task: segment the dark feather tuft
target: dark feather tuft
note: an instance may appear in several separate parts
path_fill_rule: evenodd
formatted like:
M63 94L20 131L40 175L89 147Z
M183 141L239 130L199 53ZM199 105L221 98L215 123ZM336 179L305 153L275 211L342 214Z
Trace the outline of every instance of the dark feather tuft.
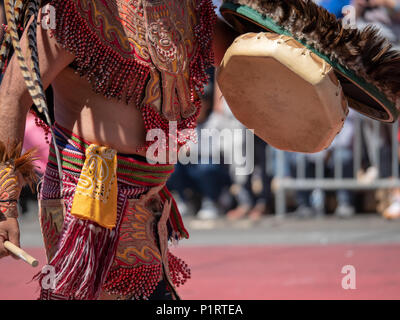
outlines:
M34 191L34 185L37 181L37 175L35 171L35 166L32 162L38 159L34 157L37 149L33 148L27 151L21 156L22 148L22 143L9 143L6 145L0 141L0 162L13 164L15 172L19 172L22 176L26 184L30 186L31 190Z

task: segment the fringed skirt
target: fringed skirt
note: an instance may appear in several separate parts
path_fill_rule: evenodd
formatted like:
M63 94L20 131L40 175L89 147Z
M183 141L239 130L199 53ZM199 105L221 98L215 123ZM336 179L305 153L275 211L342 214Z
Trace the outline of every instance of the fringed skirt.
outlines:
M37 276L41 290L41 299L159 299L169 298L177 299L176 287L185 283L190 276L190 271L186 264L168 250L168 241L189 237L184 226L175 202L166 188L165 183L173 171L173 165L158 165L148 164L145 159L137 156L118 155L117 179L118 183L117 218L116 228L110 229L104 228L91 221L77 218L70 214L73 198L85 157L85 150L91 144L56 124L55 131L62 158L63 182L63 191L60 195L60 184L53 145L50 149L49 160L40 190L39 201L40 220L48 263Z

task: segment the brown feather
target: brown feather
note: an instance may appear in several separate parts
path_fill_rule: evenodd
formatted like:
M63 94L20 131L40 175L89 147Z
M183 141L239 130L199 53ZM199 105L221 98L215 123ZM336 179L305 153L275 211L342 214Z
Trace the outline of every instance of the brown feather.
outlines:
M9 143L6 145L0 141L0 157L2 163L7 163L13 165L16 172L21 174L26 184L34 191L34 185L37 181L37 175L35 171L35 166L33 162L38 159L35 156L37 149L33 148L27 151L21 156L22 148L22 143Z

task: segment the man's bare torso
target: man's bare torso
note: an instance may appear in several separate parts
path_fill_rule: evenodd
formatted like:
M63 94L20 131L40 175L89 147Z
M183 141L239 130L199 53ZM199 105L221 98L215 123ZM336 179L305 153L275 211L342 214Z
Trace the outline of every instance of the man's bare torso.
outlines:
M83 77L82 79L72 68L68 67L61 71L52 83L54 94L55 118L57 123L90 142L114 148L120 153L131 154L138 154L137 148L145 143L145 131L141 114L137 107L132 103L128 105L124 102L116 99L107 99L103 95L94 93L89 82Z
M138 147L143 146L146 134L141 113L133 102L128 105L124 102L116 99L107 99L101 94L97 94L93 91L92 86L85 77L81 77L69 66L76 57L61 46L47 29L38 28L37 41L38 54L41 74L44 88L51 84L53 88L55 97L55 118L57 123L73 132L89 142L111 147L120 153L145 155L145 151L138 152ZM23 139L24 127L27 111L32 104L32 100L28 91L19 66L18 59L14 56L10 62L0 87L0 141L14 140L18 141ZM215 58L215 65L219 64L227 48L233 41L235 35L224 22L218 21L215 29L213 47ZM24 56L29 60L30 55L27 49L26 31L22 37L20 42ZM41 21L41 13L38 20Z

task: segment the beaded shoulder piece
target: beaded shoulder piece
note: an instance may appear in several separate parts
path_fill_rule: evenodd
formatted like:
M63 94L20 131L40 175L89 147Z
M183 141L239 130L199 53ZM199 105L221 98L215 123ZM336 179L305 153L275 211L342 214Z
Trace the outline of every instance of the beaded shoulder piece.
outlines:
M134 102L142 112L146 130L158 128L168 131L168 121L177 121L178 130L195 127L200 105L198 95L207 81L206 69L211 65L213 58L211 47L213 27L216 17L211 0L52 0L52 4L56 9L56 28L53 33L59 43L77 57L74 64L80 75L85 77L90 81L95 92L130 103Z

